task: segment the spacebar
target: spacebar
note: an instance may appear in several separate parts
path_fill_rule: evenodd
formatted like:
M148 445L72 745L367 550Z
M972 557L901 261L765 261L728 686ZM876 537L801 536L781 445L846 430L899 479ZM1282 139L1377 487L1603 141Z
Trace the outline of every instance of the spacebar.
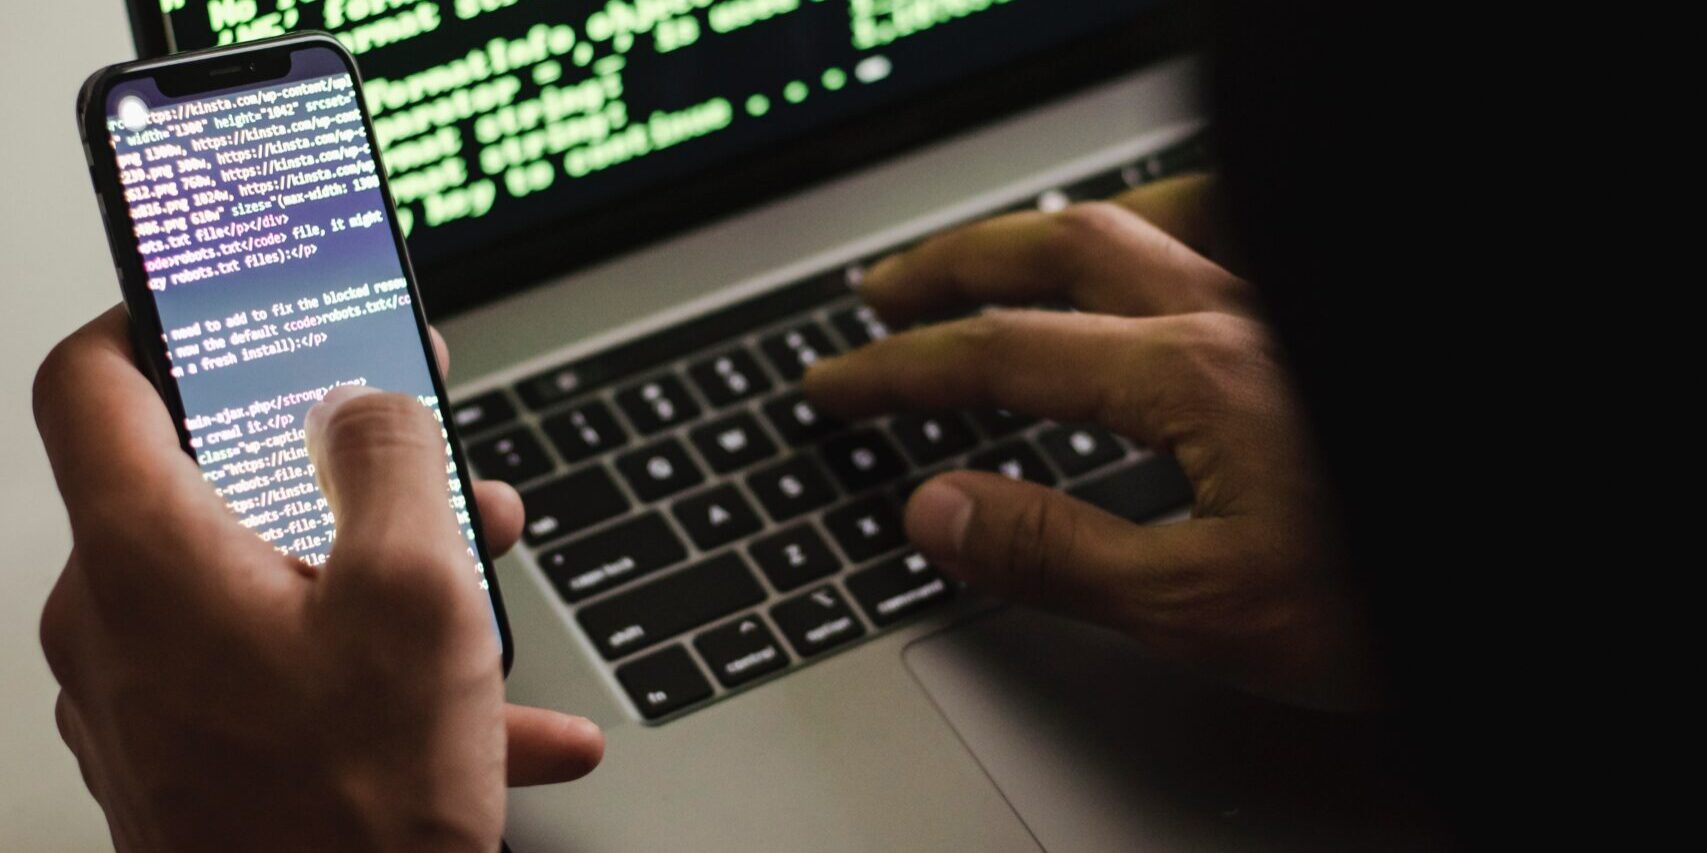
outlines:
M613 660L663 641L764 599L764 593L739 553L728 553L647 585L616 595L582 609L577 616L582 626L607 660Z

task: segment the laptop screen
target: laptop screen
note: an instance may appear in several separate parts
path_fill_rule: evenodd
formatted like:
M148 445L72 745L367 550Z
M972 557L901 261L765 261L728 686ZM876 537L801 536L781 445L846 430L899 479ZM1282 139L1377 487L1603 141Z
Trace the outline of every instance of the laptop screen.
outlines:
M434 270L534 237L534 253L587 259L598 252L583 241L615 246L691 209L716 209L718 172L762 167L763 159L814 137L825 163L837 159L840 141L857 147L862 124L881 125L888 107L928 96L987 71L1139 21L1156 0L366 0L133 0L139 44L176 52L314 28L333 32L359 60L380 149L411 249L432 297L446 286ZM639 216L632 203L648 197L656 214ZM677 211L657 207L677 192ZM471 299L433 299L437 308Z

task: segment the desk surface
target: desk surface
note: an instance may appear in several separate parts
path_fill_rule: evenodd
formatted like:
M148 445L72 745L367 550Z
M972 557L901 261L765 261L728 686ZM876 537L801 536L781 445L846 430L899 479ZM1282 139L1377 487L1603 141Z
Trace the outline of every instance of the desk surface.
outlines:
M37 627L41 606L68 553L69 533L29 411L34 367L60 337L117 300L118 291L84 165L73 115L74 99L83 80L95 67L133 57L123 5L115 0L58 0L9 6L0 35L0 101L8 130L0 158L0 331L0 447L4 447L6 475L0 478L0 526L13 551L0 576L0 850L55 852L111 849L103 817L84 787L72 757L60 741L52 716L57 689L38 650Z

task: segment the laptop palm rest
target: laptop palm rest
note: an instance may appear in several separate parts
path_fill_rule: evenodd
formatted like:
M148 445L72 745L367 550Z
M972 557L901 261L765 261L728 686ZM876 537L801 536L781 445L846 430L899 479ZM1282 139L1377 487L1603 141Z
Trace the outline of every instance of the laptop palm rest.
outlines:
M1442 840L1410 787L1392 771L1398 750L1379 720L1317 713L1277 706L1192 678L1146 658L1135 644L1119 634L1020 609L1008 608L916 642L903 652L906 664L1045 851L1301 850L1438 848Z

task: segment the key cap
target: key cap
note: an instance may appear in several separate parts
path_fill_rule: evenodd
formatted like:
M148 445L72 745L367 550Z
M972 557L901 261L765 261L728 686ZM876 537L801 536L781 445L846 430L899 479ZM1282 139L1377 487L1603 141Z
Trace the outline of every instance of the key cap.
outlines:
M633 425L642 435L650 435L692 420L699 415L700 407L688 393L686 388L676 376L664 375L616 394L616 400Z
M679 572L617 594L580 609L577 619L606 660L613 660L665 640L762 601L765 594L739 554L727 553Z
M814 322L809 321L766 338L760 344L761 349L780 375L787 381L797 381L803 376L807 368L819 360L837 354L838 350L822 327Z
M626 432L618 423L607 405L597 401L592 401L542 421L542 428L566 461L572 465L625 445L629 439Z
M653 512L545 553L538 562L566 601L573 603L685 560L688 553L680 538L660 514Z
M833 326L851 348L857 348L889 336L890 331L871 307L861 305L834 313L830 319Z
M999 446L973 456L969 461L971 468L1000 474L1016 481L1023 480L1047 486L1054 485L1057 478L1030 443L1020 439Z
M898 416L890 423L890 430L917 466L929 466L970 449L978 442L969 425L959 415L951 413L938 413L926 415L919 414Z
M615 674L645 719L657 719L682 708L711 697L713 690L687 652L681 646L673 646L618 668Z
M494 391L460 402L452 407L452 421L462 434L471 435L500 426L514 420L517 415L516 407L502 391Z
M808 522L756 541L748 546L748 553L777 590L785 592L798 588L810 582L833 574L841 568L841 562L831 551L821 536Z
M808 658L863 635L865 631L840 594L831 586L825 586L775 607L771 611L772 618L799 656Z
M1044 431L1039 440L1045 451L1068 478L1076 477L1117 461L1125 455L1125 450L1111 433L1098 427L1090 426L1057 426Z
M954 593L954 586L935 569L923 555L912 552L851 575L847 580L847 588L874 624L881 626L889 625L918 611L948 600Z
M763 372L755 358L746 349L737 349L696 364L688 370L689 375L713 407L721 408L768 392L772 386L770 379Z
M1036 423L1036 419L1019 415L1003 410L985 410L972 412L973 419L986 436L994 441L1020 431Z
M1190 482L1171 457L1153 455L1133 465L1116 470L1072 490L1071 495L1113 513L1134 521L1145 521L1172 510L1188 507L1194 499Z
M525 512L524 540L532 546L575 533L627 512L630 504L604 466L595 466L522 492Z
M527 427L516 427L491 438L467 445L467 455L476 472L483 478L501 480L513 485L522 483L551 472L554 466L543 446Z
M716 677L725 687L733 688L772 672L785 668L789 660L787 653L770 630L758 616L749 616L729 624L700 634L693 643Z
M885 496L874 495L828 513L824 516L824 524L853 564L858 564L893 550L906 543L900 515Z
M710 551L756 532L762 527L757 513L732 485L725 485L678 502L671 510L695 544L703 551Z
M654 502L702 483L705 476L679 441L668 439L617 458L617 467L641 501Z
M840 429L843 424L820 412L797 391L764 404L763 410L767 418L786 442L792 446L799 447L812 443Z
M747 478L747 485L773 520L780 523L829 504L836 499L837 493L817 464L808 456L800 455L755 473Z
M876 430L863 429L826 441L820 451L827 465L848 492L855 493L896 479L907 473L907 467L890 441Z
M726 473L747 467L774 456L777 451L776 445L760 428L756 419L750 414L743 413L694 429L690 434L693 442L711 468L718 473Z
M1087 178L1086 178L1063 189L1064 195L1073 201L1084 201L1108 199L1125 191L1129 186L1121 169L1117 169Z

